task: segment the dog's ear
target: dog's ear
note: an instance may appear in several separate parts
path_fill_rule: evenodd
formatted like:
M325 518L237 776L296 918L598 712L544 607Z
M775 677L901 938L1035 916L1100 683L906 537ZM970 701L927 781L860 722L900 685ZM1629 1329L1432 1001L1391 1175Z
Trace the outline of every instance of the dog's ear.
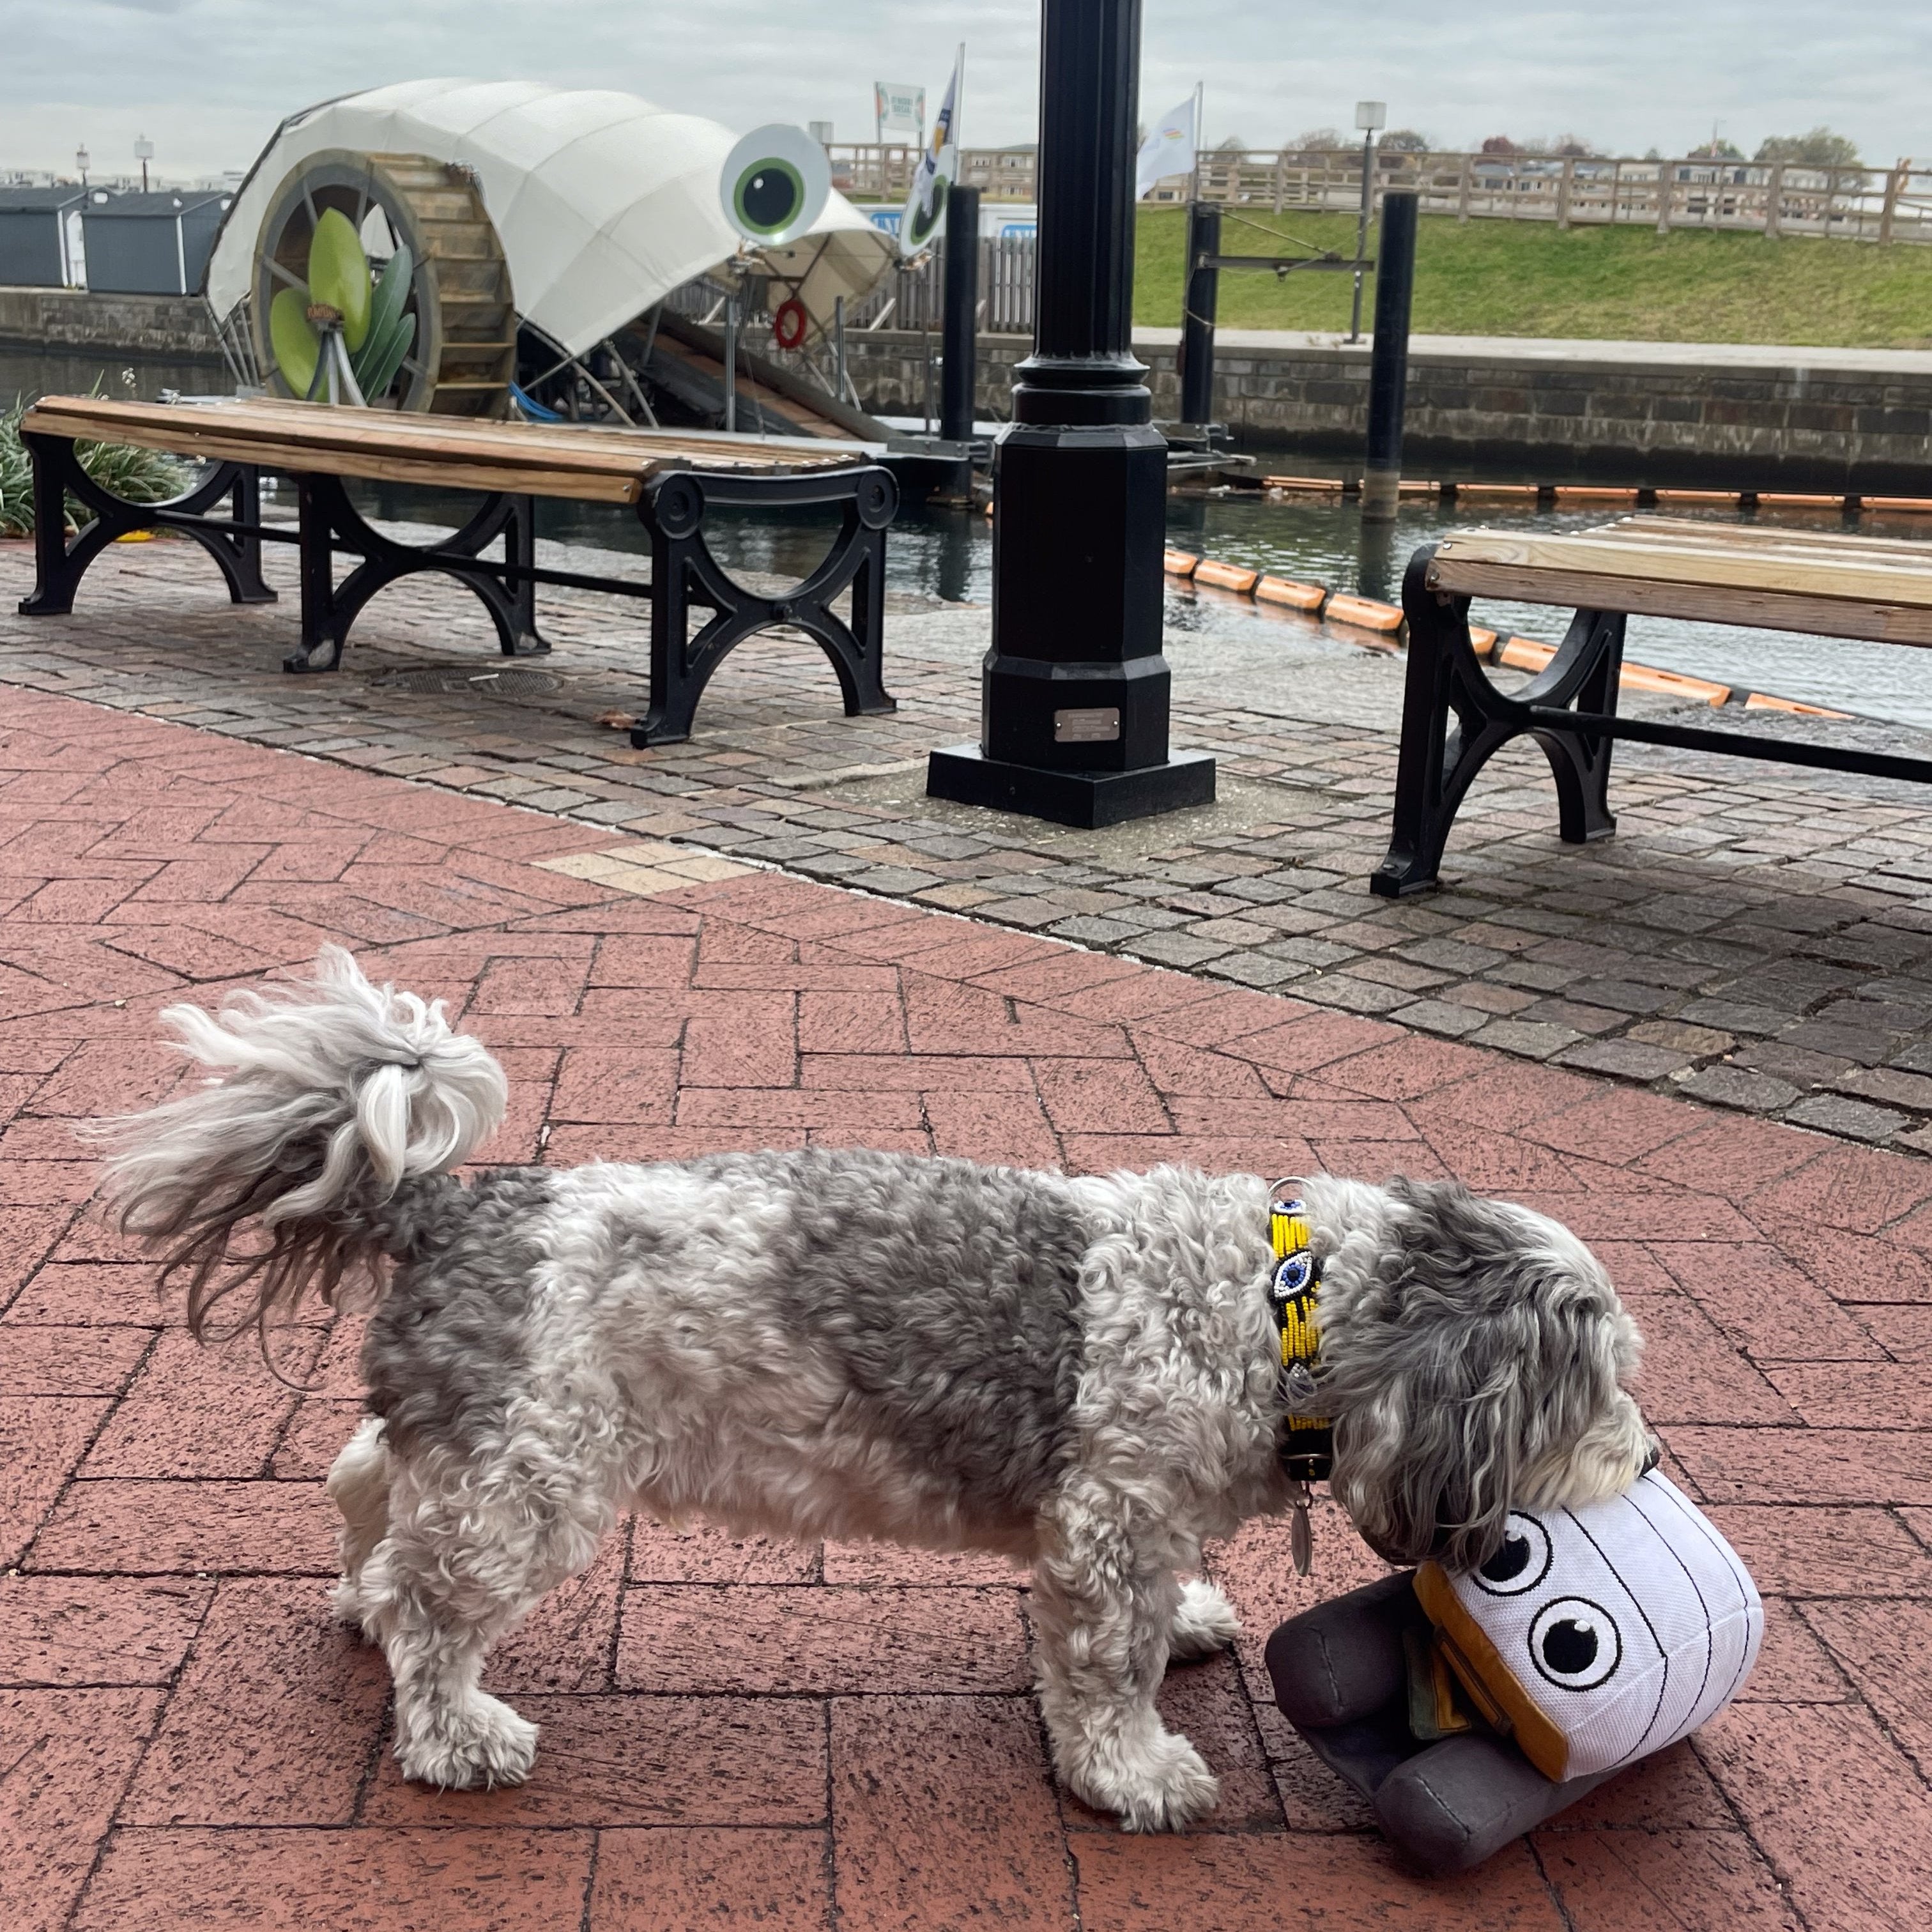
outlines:
M1606 1280L1582 1246L1538 1216L1473 1196L1456 1184L1397 1181L1391 1185L1388 1244L1371 1279L1337 1299L1333 1340L1324 1317L1323 1382L1335 1420L1336 1468L1330 1486L1374 1548L1391 1561L1416 1562L1431 1555L1458 1572L1478 1568L1500 1547L1509 1509L1529 1504L1550 1469L1616 1396L1616 1360L1609 1324L1622 1319Z
M1336 1402L1335 1467L1330 1488L1372 1546L1388 1562L1413 1564L1432 1556L1459 1573L1478 1567L1501 1546L1508 1513L1519 1492L1525 1418L1520 1378L1512 1365L1482 1362L1490 1351L1472 1341L1462 1346L1422 1349L1413 1365L1388 1375L1364 1404Z

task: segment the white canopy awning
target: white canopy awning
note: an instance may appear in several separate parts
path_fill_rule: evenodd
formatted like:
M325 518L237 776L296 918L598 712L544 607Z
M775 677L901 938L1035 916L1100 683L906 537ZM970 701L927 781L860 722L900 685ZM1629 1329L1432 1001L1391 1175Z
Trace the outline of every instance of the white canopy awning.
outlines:
M261 223L280 184L308 154L326 149L420 155L472 168L505 250L519 314L572 354L580 354L683 283L731 260L740 242L720 207L718 178L736 136L712 121L667 111L627 92L566 92L525 82L440 80L402 83L322 104L284 121L235 198L209 260L205 292L217 318L225 320L250 291ZM800 296L817 322L828 323L837 295L854 301L871 290L896 260L896 244L835 190L812 232L785 248L763 251L760 266L788 280L802 276Z

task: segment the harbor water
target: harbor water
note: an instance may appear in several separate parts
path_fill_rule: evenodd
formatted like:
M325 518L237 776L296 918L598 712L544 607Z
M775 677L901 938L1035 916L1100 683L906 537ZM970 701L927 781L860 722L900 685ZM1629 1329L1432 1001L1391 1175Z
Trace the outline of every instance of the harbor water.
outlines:
M1168 541L1178 549L1396 602L1405 565L1418 546L1454 530L1479 525L1557 531L1598 526L1624 512L1603 507L1561 509L1406 500L1393 525L1364 525L1353 500L1326 496L1266 500L1251 490L1172 496L1168 507ZM1625 654L1637 662L1932 730L1932 651L1712 624L1633 616ZM888 588L950 602L990 602L992 550L990 521L980 514L934 509L904 512L888 540ZM64 390L152 398L164 388L207 389L209 374L203 367L0 351L0 398ZM714 546L727 566L802 577L824 554L830 517L800 512L788 520L714 512ZM1753 512L1702 508L1673 513L1723 521L1755 520L1815 530L1840 528L1932 545L1932 517L1845 518L1838 512L1782 507ZM637 552L648 546L634 515L610 507L545 500L538 505L538 535ZM1228 625L1291 622L1232 598L1171 587L1167 603L1169 649L1184 652L1188 636ZM365 513L443 524L462 520L468 506L456 495L370 484L357 490ZM1567 615L1544 607L1492 603L1477 606L1474 619L1498 630L1556 640ZM1487 472L1468 481L1570 481ZM1344 630L1330 630L1337 651L1352 648Z

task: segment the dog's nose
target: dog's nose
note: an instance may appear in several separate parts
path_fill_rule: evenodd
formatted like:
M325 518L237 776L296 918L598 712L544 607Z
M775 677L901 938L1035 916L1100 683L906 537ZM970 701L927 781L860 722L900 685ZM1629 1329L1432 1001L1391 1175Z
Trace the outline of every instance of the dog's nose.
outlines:
M1647 1474L1658 1468L1660 1463L1662 1453L1660 1442L1653 1436L1650 1440L1646 1456L1640 1472L1640 1474Z

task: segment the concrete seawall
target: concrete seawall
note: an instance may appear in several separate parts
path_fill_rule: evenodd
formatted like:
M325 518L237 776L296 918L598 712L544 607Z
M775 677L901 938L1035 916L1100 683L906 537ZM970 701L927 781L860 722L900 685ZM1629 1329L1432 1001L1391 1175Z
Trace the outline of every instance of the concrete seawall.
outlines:
M117 356L150 356L174 362L205 360L218 370L223 367L220 346L206 305L198 297L123 296L49 288L0 287L0 345L11 350L46 350L65 354L94 350Z
M1712 479L1731 484L1924 494L1932 476L1932 352L1417 336L1411 342L1406 437L1408 465L1502 464L1641 481ZM1327 335L1227 330L1218 339L1214 410L1246 449L1359 458L1366 421L1370 347ZM848 365L867 406L893 415L920 412L926 389L926 339L917 334L879 330L848 338ZM1030 351L1023 338L982 338L978 404L983 416L1006 416L1012 364ZM1178 410L1177 329L1136 331L1135 350L1150 366L1157 417Z
M1932 352L1416 336L1411 344L1406 449L1410 470L1502 464L1557 475L1921 494L1932 487ZM1370 348L1328 334L1223 330L1218 338L1215 411L1250 451L1348 459L1359 456L1366 418ZM0 347L154 357L207 364L217 387L225 384L218 345L205 307L198 299L106 296L54 290L0 289ZM884 414L920 414L926 400L928 338L890 329L852 333L848 362L862 403ZM1007 416L1012 367L1031 347L1025 338L982 338L977 408L982 418ZM1177 329L1137 331L1134 347L1150 369L1157 417L1175 414Z

